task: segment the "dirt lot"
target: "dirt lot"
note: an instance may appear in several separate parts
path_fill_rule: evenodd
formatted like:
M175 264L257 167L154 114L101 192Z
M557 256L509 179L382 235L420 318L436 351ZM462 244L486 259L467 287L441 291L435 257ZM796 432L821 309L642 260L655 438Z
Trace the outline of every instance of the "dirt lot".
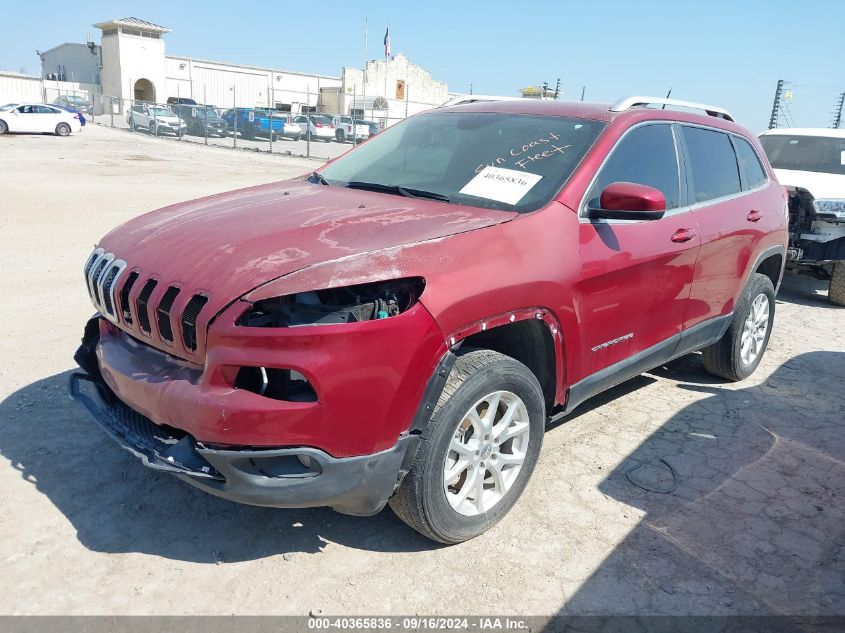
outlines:
M828 305L817 281L788 279L779 297L773 339L758 373L742 384L726 385L705 374L692 356L628 382L591 402L547 433L541 462L521 502L495 530L456 547L437 547L400 523L388 510L369 520L342 516L325 509L283 511L240 506L208 496L178 481L146 469L112 443L65 393L74 351L91 308L83 287L81 267L94 242L112 226L141 212L176 201L305 172L317 163L179 144L92 126L70 138L23 136L0 138L0 268L0 565L3 569L0 614L305 614L317 608L325 613L674 614L845 614L845 311Z

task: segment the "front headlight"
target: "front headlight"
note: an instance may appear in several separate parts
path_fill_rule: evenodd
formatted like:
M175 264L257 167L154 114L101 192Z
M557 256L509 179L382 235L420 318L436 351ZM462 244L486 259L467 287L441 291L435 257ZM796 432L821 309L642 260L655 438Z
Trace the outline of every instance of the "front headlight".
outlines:
M831 222L845 222L845 199L816 199L813 203L818 219Z
M308 325L342 324L389 318L401 314L416 304L425 287L425 280L419 277L376 282L336 288L304 292L256 301L237 321L237 325L249 327L290 327Z

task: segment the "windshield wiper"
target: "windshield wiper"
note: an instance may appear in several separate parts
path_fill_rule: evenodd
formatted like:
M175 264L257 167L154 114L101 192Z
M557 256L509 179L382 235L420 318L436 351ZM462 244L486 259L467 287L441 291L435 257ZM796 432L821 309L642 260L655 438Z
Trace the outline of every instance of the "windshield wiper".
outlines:
M330 184L322 175L317 172L313 172L308 178L307 180L312 183L317 184L324 185L328 185Z
M350 181L346 186L353 189L359 189L386 193L405 196L404 197L429 199L446 202L452 201L448 196L438 193L396 185L392 185L359 181Z

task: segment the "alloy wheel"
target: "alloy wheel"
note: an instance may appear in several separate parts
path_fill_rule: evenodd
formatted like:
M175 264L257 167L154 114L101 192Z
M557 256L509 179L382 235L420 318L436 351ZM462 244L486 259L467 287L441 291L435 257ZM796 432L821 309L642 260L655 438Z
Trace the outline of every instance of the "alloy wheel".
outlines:
M522 400L514 393L507 391L498 391L485 396L468 410L458 425L449 446L444 466L443 479L445 494L450 505L458 513L467 516L473 516L487 512L503 499L514 483L524 463L528 446L530 425L527 408Z
M762 351L765 343L769 325L770 309L768 296L761 293L752 301L748 316L745 321L741 337L740 348L740 355L742 362L746 365L750 365L758 358Z

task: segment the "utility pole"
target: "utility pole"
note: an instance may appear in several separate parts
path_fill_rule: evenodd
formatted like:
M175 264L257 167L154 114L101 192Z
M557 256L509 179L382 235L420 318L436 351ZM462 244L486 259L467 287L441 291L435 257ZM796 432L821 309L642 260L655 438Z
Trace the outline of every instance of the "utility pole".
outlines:
M586 86L582 86L582 88L580 100L582 102L584 101L585 97Z
M768 129L772 129L777 128L778 124L779 114L785 81L781 79L777 83Z
M558 99L560 92L560 85L561 81L560 78L557 78L556 86L554 94L554 100L558 100Z
M843 110L843 106L845 106L845 91L839 95L836 103L834 113L833 111L834 118L831 127L834 129L838 129L840 126Z

